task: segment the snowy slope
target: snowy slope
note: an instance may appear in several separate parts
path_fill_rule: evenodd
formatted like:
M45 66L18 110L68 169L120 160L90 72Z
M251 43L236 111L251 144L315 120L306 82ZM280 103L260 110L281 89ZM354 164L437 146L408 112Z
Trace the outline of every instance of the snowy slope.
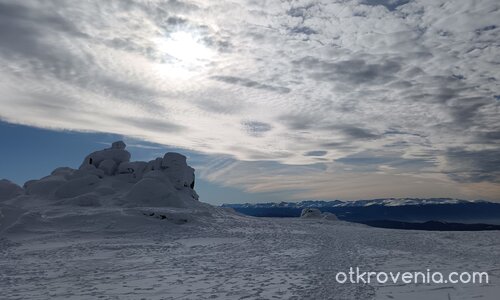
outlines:
M0 289L5 299L87 299L101 296L107 299L371 299L496 299L500 289L500 232L459 233L385 230L353 225L344 222L312 219L275 219L247 217L221 212L210 216L197 216L195 223L176 224L153 218L136 219L136 227L123 228L99 226L100 221L106 224L105 218L118 218L112 215L93 216L93 224L80 223L86 230L68 230L36 232L5 236L0 242ZM407 285L397 284L375 285L337 284L334 279L335 272L348 270L352 266L358 266L367 270L390 271L423 271L427 268L442 271L489 271L491 284L487 285Z

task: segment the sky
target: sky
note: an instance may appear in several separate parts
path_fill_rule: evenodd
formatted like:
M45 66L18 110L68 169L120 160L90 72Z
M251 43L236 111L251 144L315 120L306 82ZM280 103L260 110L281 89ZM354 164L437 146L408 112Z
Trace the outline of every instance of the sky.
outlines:
M149 160L170 149L184 153L196 170L200 198L212 203L283 201L311 199L336 199L349 200L388 197L449 197L500 201L500 4L497 0L465 1L418 0L236 1L134 1L0 1L0 155L2 159L0 176L21 183L29 178L41 177L60 165L78 166L85 155L118 139L125 140L134 159Z

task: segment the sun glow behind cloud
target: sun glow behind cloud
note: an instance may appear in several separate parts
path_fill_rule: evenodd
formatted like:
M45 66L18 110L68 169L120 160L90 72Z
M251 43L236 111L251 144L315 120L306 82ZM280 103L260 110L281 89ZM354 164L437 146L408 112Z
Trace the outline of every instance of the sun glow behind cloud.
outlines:
M159 54L164 56L164 62L155 65L160 74L169 77L176 77L184 80L204 72L211 59L216 55L216 52L205 45L200 36L194 32L181 30L173 32L164 37L160 37L154 38L154 43Z
M213 50L204 45L204 44L200 39L200 37L196 37L193 33L185 31L178 31L171 33L167 38L158 40L158 46L159 50L169 55L183 63L190 64L194 64L204 62L210 59L215 54Z

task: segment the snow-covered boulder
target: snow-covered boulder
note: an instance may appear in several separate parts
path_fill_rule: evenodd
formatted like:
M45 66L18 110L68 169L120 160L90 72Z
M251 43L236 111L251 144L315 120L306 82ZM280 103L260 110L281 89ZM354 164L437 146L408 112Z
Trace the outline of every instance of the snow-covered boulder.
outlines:
M300 218L321 218L322 216L321 212L319 209L315 208L304 208L301 212Z
M336 221L338 219L335 214L328 212L321 212L319 209L315 208L304 208L301 212L301 218L321 219Z
M70 198L88 193L93 191L100 181L100 177L90 174L89 175L71 180L66 182L58 188L55 192L55 197L60 199L65 198Z
M0 201L11 199L24 193L24 191L21 187L14 183L6 179L2 179L1 181L0 179Z
M26 182L23 187L27 195L31 195L42 196L48 199L53 195L56 189L63 185L68 180L63 176L58 175L54 176L52 175L43 178L39 180L31 180Z
M101 169L99 169L92 165L86 165L88 166L84 166L77 170L72 170L74 171L69 174L63 177L67 178L65 179L72 180L78 178L85 177L89 175L94 175L100 178L102 178L105 176L105 172Z
M99 164L98 168L104 172L104 174L109 176L114 175L115 171L116 173L117 166L116 162L114 160L110 159L106 159L99 163Z
M59 176L64 176L71 175L73 173L74 169L67 167L59 167L52 171L51 175L56 176L61 175Z
M118 169L118 173L121 174L133 174L135 178L142 178L142 176L147 167L148 163L141 161L137 161L135 162L124 162L119 165Z
M89 165L91 165L97 168L102 161L108 160L112 160L118 165L123 162L128 162L130 159L130 153L125 150L126 145L121 141L117 141L119 142L114 142L110 148L94 152L88 155L84 160L80 167L80 169L84 168Z
M161 167L168 176L171 182L174 184L175 188L180 189L184 187L189 187L194 188L194 169L188 166L186 162L186 157L178 153L169 152L164 155L162 162Z
M160 206L183 207L182 200L177 194L175 189L169 181L165 181L149 177L151 178L144 178L135 184L126 196L126 200L127 206L134 206L155 207Z
M338 221L338 219L336 215L332 213L328 212L323 212L322 214L322 218L326 220L337 221Z
M146 169L146 171L148 171L161 170L162 160L163 159L159 157L155 159L148 162Z
M122 141L117 141L112 143L111 149L124 150L126 148L126 144Z

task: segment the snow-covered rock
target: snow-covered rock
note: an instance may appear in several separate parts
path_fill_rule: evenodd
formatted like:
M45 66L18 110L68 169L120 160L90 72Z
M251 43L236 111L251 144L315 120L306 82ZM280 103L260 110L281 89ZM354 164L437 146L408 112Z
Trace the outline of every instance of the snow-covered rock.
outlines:
M59 187L55 192L55 197L59 198L59 199L76 197L93 191L100 181L100 179L97 175L89 174L86 176L82 177L71 180L66 182Z
M142 161L138 161L136 162L125 162L121 163L118 167L118 173L121 174L129 174L129 180L139 179L142 178L148 164L148 163Z
M132 207L162 207L195 208L203 207L206 205L199 202L197 194L194 190L194 169L187 165L186 157L178 153L169 152L165 154L163 158L159 157L148 162L140 161L130 161L130 154L126 149L126 144L120 141L112 144L110 148L94 152L86 156L78 170L65 167L55 169L50 175L38 180L32 180L25 183L24 189L6 180L0 181L0 199L9 199L18 195L25 194L28 199L36 197L37 201L32 203L44 202L50 205L69 205L83 207L115 206Z
M3 180L0 180L0 201L7 200L15 197L24 193L23 189L19 186L16 184L11 182L11 181L5 179L1 179Z
M117 165L115 161L111 159L105 159L107 160L103 160L99 165L98 168L104 172L104 174L109 176L114 175L115 172L117 168Z
M322 218L326 220L337 221L338 221L338 219L336 215L332 213L328 212L323 212L322 214Z
M322 216L321 212L319 209L315 208L304 208L301 212L300 218L321 218Z
M161 180L158 178L150 178L144 178L135 184L126 196L128 206L137 206L154 207L161 206L180 207L184 207L182 197L177 196L176 190L170 181Z
M319 209L315 208L304 208L301 212L301 218L320 219L330 220L334 221L338 220L338 219L335 214L328 212L321 212Z
M89 165L91 165L97 168L102 161L108 160L112 160L118 165L123 162L128 162L131 156L129 152L125 150L125 143L121 141L117 142L114 142L111 147L103 150L93 152L86 157L80 167L80 169L84 168Z
M170 180L174 185L176 189L181 189L184 187L189 187L194 188L194 169L188 166L186 162L186 157L178 153L169 152L164 155L161 165L161 167L168 176Z
M39 180L31 180L26 182L23 187L27 195L38 196L43 197L47 199L54 195L55 190L61 186L66 183L67 179L63 176L59 175L52 175L43 178Z

